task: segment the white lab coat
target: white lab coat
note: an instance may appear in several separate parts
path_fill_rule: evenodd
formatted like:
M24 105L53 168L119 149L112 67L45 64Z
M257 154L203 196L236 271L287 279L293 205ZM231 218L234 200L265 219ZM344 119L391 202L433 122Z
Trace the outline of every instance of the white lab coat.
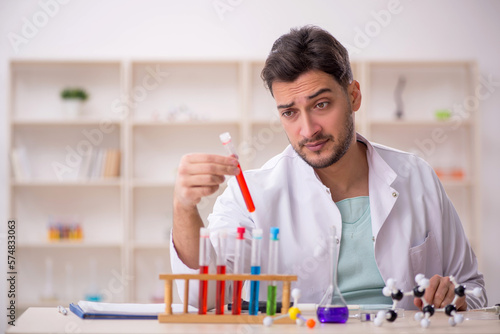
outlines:
M467 289L478 287L483 288L483 295L478 298L467 295L468 308L484 307L487 303L483 276L479 272L476 258L465 235L459 218L436 175L427 163L415 155L371 143L358 134L357 139L367 145L367 155L369 167L369 191L375 259L382 277L386 282L390 277L396 280L398 288L408 292L416 285L414 278L419 272L429 278L436 274L443 276L454 275L459 283L466 283ZM217 200L212 214L208 217L210 231L229 228L229 237L227 257L227 271L232 273L234 242L237 226L247 227L245 252L246 272L250 272L251 230L257 226L265 231L262 247L262 273L267 273L269 232L270 227L279 226L279 273L298 275L298 281L291 285L302 290L301 303L319 303L323 294L330 282L330 269L327 243L330 226L335 225L340 240L342 225L339 210L331 198L330 191L319 179L313 169L301 159L289 145L284 151L267 162L262 168L245 172L245 177L256 207L254 215L250 218L235 178L229 179L227 188ZM171 257L172 271L176 273L196 273L180 261L171 240ZM189 304L198 307L198 281L193 281L190 285ZM412 297L406 297L397 305L408 309L415 309ZM209 307L214 305L214 285L209 288ZM260 300L266 300L266 284L261 282ZM177 281L179 295L183 296L183 282ZM226 301L230 301L230 284L227 284ZM213 261L211 272L215 272ZM278 299L281 292L278 288Z

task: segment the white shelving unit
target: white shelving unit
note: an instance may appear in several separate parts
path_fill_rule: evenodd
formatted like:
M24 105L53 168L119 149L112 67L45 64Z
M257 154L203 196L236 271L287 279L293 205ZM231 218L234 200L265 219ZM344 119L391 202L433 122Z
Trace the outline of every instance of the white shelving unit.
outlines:
M30 178L16 179L12 170L10 184L10 216L18 221L19 306L66 304L83 298L91 283L89 273L90 263L95 260L98 273L97 285L108 302L149 302L162 293L157 274L170 271L168 239L172 223L172 203L176 169L182 155L192 152L225 154L217 136L228 130L237 144L243 169L257 168L286 147L288 141L279 123L273 99L265 89L260 77L263 61L194 61L130 60L102 61L13 60L10 65L10 148L24 148L31 174ZM479 216L477 110L456 129L453 122L438 122L433 119L434 109L450 108L472 93L477 75L474 63L364 62L353 64L354 77L362 83L363 107L356 115L357 130L372 140L406 150L412 150L415 140L431 139L434 129L446 129L448 140L435 145L435 153L423 157L438 168L441 161L459 166L465 175L460 179L442 180L463 219L466 231L477 251L476 229ZM116 148L121 150L121 173L119 178L99 179L78 177L78 167L74 166L60 178L55 171L54 162L67 165L72 162L68 152L84 150L87 141L97 148ZM48 242L47 228L50 215L78 217L83 227L83 241ZM82 86L89 92L90 97L83 114L75 119L62 114L59 92L67 86ZM404 74L408 83L403 93L405 116L403 120L395 120L393 92L397 78ZM61 291L56 300L45 300L41 297L45 286L45 259L53 259L54 285ZM206 220L216 198L215 194L198 205L202 216Z
M10 216L17 221L18 300L19 309L32 305L53 305L57 303L67 303L84 298L85 294L93 292L93 284L101 289L103 294L115 301L125 301L128 297L123 288L115 289L117 277L125 275L126 263L125 251L127 247L125 231L124 196L125 187L124 178L84 178L79 176L79 160L84 150L116 148L127 154L124 148L124 121L109 111L112 101L125 94L123 87L124 75L121 61L84 61L15 60L10 63L10 98L9 113L11 150L22 148L25 153L24 165L29 172L21 179L16 179L12 170L10 184ZM48 227L51 216L82 224L84 240L63 240L59 242L48 241ZM75 86L84 87L90 96L80 117L65 115L59 93L65 88ZM52 288L46 285L47 280L46 263L52 263ZM95 263L96 281L91 278L91 263ZM47 294L52 291L56 294Z

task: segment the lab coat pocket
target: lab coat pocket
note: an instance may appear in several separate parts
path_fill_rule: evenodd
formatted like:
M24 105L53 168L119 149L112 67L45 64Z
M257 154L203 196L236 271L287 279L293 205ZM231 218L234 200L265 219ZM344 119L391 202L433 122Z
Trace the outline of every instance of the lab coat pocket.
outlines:
M435 238L432 232L429 232L425 239L423 243L417 246L410 248L409 254L414 276L420 273L424 274L428 278L429 278L436 274L442 275L442 261Z

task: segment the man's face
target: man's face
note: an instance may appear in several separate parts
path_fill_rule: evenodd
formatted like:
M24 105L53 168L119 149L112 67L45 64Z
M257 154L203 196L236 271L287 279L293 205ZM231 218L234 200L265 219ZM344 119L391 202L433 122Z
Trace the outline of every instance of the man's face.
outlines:
M297 153L313 168L324 168L332 165L342 158L349 148L354 139L354 119L353 110L358 110L361 98L359 91L359 84L355 81L349 85L347 92L327 73L315 70L304 73L292 82L273 82L272 87L281 121L289 141Z

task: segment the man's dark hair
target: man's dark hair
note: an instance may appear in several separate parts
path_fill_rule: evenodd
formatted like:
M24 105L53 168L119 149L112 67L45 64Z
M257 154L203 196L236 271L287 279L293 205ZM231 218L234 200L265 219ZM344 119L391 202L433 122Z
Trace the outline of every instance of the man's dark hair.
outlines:
M274 81L291 82L297 79L300 75L311 70L319 70L329 74L346 90L353 79L348 53L344 46L328 32L316 26L307 26L300 28L292 28L288 34L283 35L275 41L261 73L261 77L272 94L272 85Z

